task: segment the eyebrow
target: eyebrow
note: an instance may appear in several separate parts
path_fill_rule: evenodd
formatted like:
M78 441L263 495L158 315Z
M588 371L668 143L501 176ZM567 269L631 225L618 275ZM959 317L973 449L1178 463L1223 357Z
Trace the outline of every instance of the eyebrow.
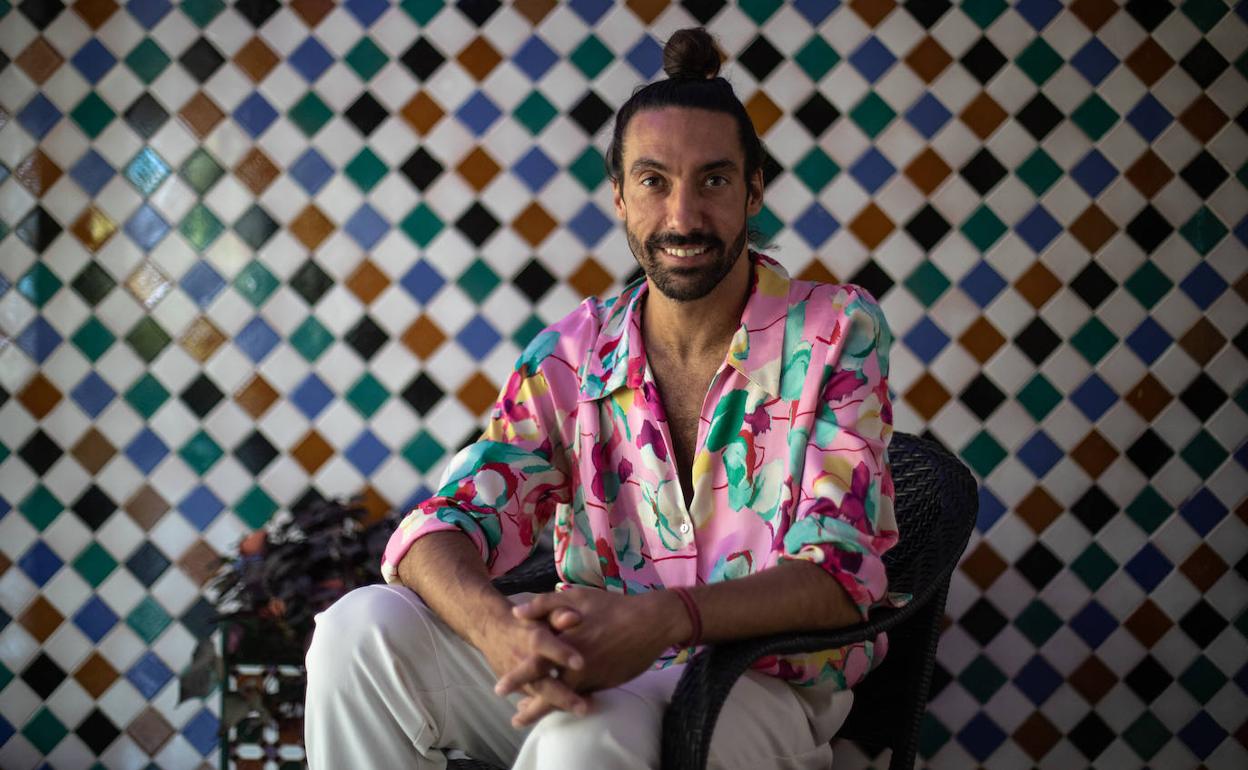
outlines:
M653 170L667 173L669 169L662 163L655 159L643 157L633 162L629 171L634 174L644 170ZM736 168L737 164L729 158L722 158L705 163L697 168L699 173L707 173L713 171Z

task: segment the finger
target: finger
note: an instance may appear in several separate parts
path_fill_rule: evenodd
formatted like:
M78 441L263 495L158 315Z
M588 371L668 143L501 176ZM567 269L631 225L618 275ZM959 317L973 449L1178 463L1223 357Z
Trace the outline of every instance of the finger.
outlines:
M529 651L545 658L562 668L568 668L579 671L584 665L583 657L575 647L560 638L548 628L538 626L533 629L533 635L530 640Z
M547 679L540 682L535 682L529 690L534 696L555 709L582 715L588 712L589 705L587 697L579 695L572 690L566 683L552 679Z
M560 607L551 612L548 621L552 629L559 632L566 631L579 625L581 621L581 615L577 610L566 607Z
M513 726L520 728L534 723L544 716L556 710L554 706L540 697L529 697L521 700L517 707L517 711L512 717L511 722Z
M544 618L559 606L563 606L557 594L550 593L539 595L524 603L518 604L513 607L513 613L516 617L524 619L535 620Z
M497 682L494 689L497 695L504 696L521 689L543 678L550 678L552 670L557 676L558 670L550 661L536 655L530 655L522 660L518 665L504 674Z

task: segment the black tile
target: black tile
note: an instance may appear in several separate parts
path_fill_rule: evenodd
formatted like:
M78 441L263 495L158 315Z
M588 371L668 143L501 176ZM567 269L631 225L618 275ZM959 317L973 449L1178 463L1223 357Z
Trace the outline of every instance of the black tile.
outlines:
M981 420L986 420L1000 405L1006 398L1005 394L984 374L980 372L969 384L959 397L964 405Z
M1117 504L1098 486L1094 484L1071 506L1071 513L1093 534L1099 532L1119 511Z
M245 18L255 28L261 27L282 5L276 0L236 0L234 7L237 12Z
M724 8L727 3L723 0L682 0L681 4L688 13L701 24L706 25Z
M569 111L569 117L584 131L592 137L614 114L613 109L596 94L591 90Z
M1095 262L1090 262L1071 282L1070 287L1089 307L1095 309L1117 288L1117 283Z
M1043 589L1061 570L1063 566L1062 562L1041 542L1035 542L1014 564L1014 568L1037 590Z
M1008 623L1008 619L989 601L985 598L981 597L968 608L959 619L958 623L982 646L987 645Z
M1043 319L1037 316L1015 337L1014 343L1031 361L1037 365L1041 364L1061 343L1061 339L1047 324Z
M364 92L344 113L345 117L367 138L388 116L387 110L369 92Z
M1246 107L1235 116L1235 122L1246 132L1248 132L1248 107Z
M814 137L818 137L823 134L832 123L840 117L839 111L817 91L794 112L794 116L801 125Z
M474 444L480 440L481 435L481 431L475 427L470 429L464 435L455 447L455 452L457 453Z
M33 471L36 475L41 476L45 475L55 462L62 456L63 452L59 445L39 428L18 450L18 454Z
M313 260L308 260L291 277L289 283L292 289L298 293L311 307L333 286L333 280Z
M1232 342L1238 350L1246 356L1248 356L1248 324L1232 339Z
M1150 477L1157 473L1174 454L1174 450L1149 427L1126 451L1127 456L1145 475Z
M93 530L97 529L110 517L117 507L115 502L96 486L92 484L74 504L72 508L79 518Z
M496 0L460 0L455 4L459 11L479 27L485 24L492 15L497 11L501 4Z
M279 452L259 431L253 430L251 434L236 446L233 451L235 457L253 476L258 475L278 456Z
M1203 422L1208 420L1222 405L1228 399L1228 394L1211 378L1202 370L1180 395L1180 400Z
M216 627L216 609L207 599L201 596L182 615L179 620L195 638L202 639L212 634Z
M34 251L40 253L47 249L62 231L61 225L46 211L37 204L32 211L18 223L13 232Z
M645 277L645 273L639 265L633 268L627 276L624 283L626 286L641 280Z
M224 394L206 374L200 373L180 394L181 401L200 419L205 418L220 401L224 398Z
M1151 204L1147 204L1126 227L1127 234L1147 253L1152 253L1175 229Z
M1067 735L1068 740L1086 757L1090 760L1097 758L1115 739L1115 733L1095 711L1090 711Z
M952 7L952 3L947 0L906 0L904 7L907 12L926 29L933 27L948 10Z
M1229 624L1227 620L1202 598L1179 621L1179 626L1200 648L1207 648Z
M878 300L882 300L884 296L893 286L895 282L875 261L870 259L855 275L850 278L849 282L864 288L874 297Z
M769 153L763 148L762 153L761 168L763 172L763 181L765 189L785 170L781 164Z
M42 699L46 700L65 679L67 675L47 654L41 652L22 672L21 677Z
M93 754L98 755L103 754L121 732L111 720L96 707L75 729L75 734L91 749Z
M422 372L402 391L401 396L420 416L425 416L443 397L445 393L426 373Z
M145 587L150 588L164 573L170 565L170 560L154 545L150 541L142 544L126 561L126 567Z
M36 28L41 30L46 29L64 9L65 5L59 0L24 0L16 6Z
M1147 654L1123 679L1125 683L1145 704L1149 704L1163 693L1175 679L1151 654Z
M932 674L932 679L929 692L929 697L933 699L947 686L952 682L953 678L947 668L942 665L939 661L936 661L933 667Z
M1174 7L1170 0L1128 0L1124 7L1145 30L1151 32L1156 29L1165 18L1173 11Z
M1006 168L997 160L987 148L983 148L960 169L961 176L982 196L987 195L1008 172Z
M423 38L420 38L400 56L400 60L419 80L427 80L445 61L445 56L435 47Z
M964 68L983 85L987 84L1008 61L998 48L986 37L982 37L965 52L959 61Z
M234 223L234 229L241 239L254 250L259 250L276 232L280 226L259 204L254 204Z
M1202 199L1210 197L1229 176L1228 172L1207 150L1203 150L1181 170L1180 176Z
M179 60L184 69L200 83L207 81L224 64L225 58L210 42L200 36L182 55Z
M488 240L499 227L499 221L479 202L474 202L455 223L455 227L462 233L475 245L479 247Z
M760 81L766 78L784 60L784 56L762 35L758 35L749 45L738 54L737 59L754 78Z
M531 259L527 265L512 279L512 284L529 298L531 302L536 303L550 290L557 281L537 259Z
M116 282L107 271L94 261L88 264L73 280L71 286L88 304L93 306L99 303L116 286Z
M388 335L369 316L365 315L350 329L346 333L343 339L365 360L371 359L376 353L389 339Z
M905 225L905 229L914 240L926 251L931 251L944 237L951 230L951 225L929 204L925 204L923 208Z
M1240 575L1242 580L1248 580L1248 551L1247 553L1236 562L1235 567L1236 572Z
M404 162L400 168L401 173L419 190L423 192L443 173L444 167L421 146Z
M1038 93L1015 115L1015 119L1038 141L1042 140L1058 125L1064 120L1064 114L1042 93Z
M326 502L327 498L318 491L315 487L310 486L288 507L295 515L297 521L299 514L305 510L322 503Z
M1206 89L1229 67L1229 63L1206 39L1201 38L1197 44L1180 60L1179 64L1202 89Z
M124 115L126 121L134 131L145 139L150 139L168 120L169 114L150 93L145 92L125 110Z

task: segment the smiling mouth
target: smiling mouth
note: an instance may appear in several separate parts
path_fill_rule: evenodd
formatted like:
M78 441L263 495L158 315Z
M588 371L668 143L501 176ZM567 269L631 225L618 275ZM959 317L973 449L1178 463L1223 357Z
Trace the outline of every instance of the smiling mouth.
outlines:
M686 248L667 247L662 249L663 252L671 256L682 258L686 258L699 255L707 251L709 247L701 246L700 247Z

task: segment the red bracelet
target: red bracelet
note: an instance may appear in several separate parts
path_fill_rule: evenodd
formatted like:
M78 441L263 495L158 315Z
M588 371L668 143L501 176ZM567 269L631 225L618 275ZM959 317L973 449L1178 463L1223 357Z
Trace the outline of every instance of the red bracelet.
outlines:
M684 648L695 647L701 643L702 631L702 624L699 610L688 590L683 587L673 587L668 590L677 595L685 605L692 627L690 639L679 646Z

